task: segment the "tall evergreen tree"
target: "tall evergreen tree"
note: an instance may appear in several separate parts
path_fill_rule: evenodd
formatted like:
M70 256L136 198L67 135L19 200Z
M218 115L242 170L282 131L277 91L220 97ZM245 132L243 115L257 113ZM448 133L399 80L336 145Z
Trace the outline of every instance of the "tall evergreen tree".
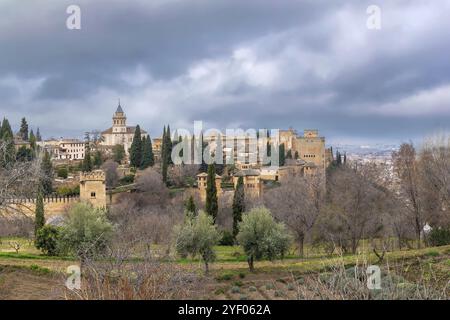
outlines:
M336 164L337 166L341 166L342 164L342 157L340 152L339 151L338 149L336 152Z
M198 144L201 146L200 151L201 152L200 157L201 162L199 167L199 171L202 172L207 172L208 170L208 165L207 165L203 156L204 154L204 152L208 144L205 142L203 132L202 132L199 138Z
M8 120L5 117L2 122L0 133L0 139L3 145L0 151L0 167L6 167L12 163L14 163L16 159L16 152L14 144L14 138L12 130Z
M172 144L170 130L170 126L168 125L166 130L166 127L164 127L162 146L162 175L164 183L168 184L168 165L172 163L171 158L172 148Z
M16 155L16 161L23 162L31 161L33 158L33 150L23 145L17 150Z
M42 160L41 165L41 177L40 181L41 191L44 195L48 195L52 193L53 189L53 169L51 161L49 151L45 150Z
M143 143L142 154L142 158L141 169L144 169L154 165L154 157L152 147L151 139L149 135L146 136L148 137L144 137Z
M218 203L217 190L215 182L215 178L216 174L215 170L215 166L216 165L212 164L208 166L207 184L206 189L206 198L205 211L212 217L215 224L218 212Z
M125 157L125 150L123 145L119 144L118 144L113 147L113 160L118 163L120 164Z
M236 238L236 237L239 232L239 224L242 220L242 213L245 212L245 198L243 178L241 175L238 180L234 194L233 201L232 210L233 208L233 237Z
M285 150L285 146L283 142L279 147L279 164L280 166L284 166L285 164L286 155Z
M0 139L5 139L9 137L11 138L13 137L13 133L9 122L8 119L4 118L3 119L1 127L0 135Z
M88 172L92 171L93 167L92 160L90 144L89 139L87 139L87 141L85 145L85 153L84 158L82 162L81 168L83 172Z
M41 140L42 142L42 138L41 136L39 127L37 128L36 137L36 141L40 142Z
M23 141L28 141L29 137L29 131L28 124L25 117L23 117L21 121L21 125L20 127L19 134Z
M36 135L35 137L34 133L32 129L30 131L29 138L30 146L32 150L36 150Z
M132 167L138 168L141 166L142 158L142 143L140 126L138 125L137 124L135 131L133 141L130 150L130 163Z
M192 194L188 199L185 204L185 211L188 213L195 215L197 214L197 211L195 203Z
M167 155L168 164L173 164L171 157L172 149L173 145L171 137L170 126L169 124L167 127L166 136L165 134L166 142L165 151Z
M161 144L161 158L160 156L161 164L163 160L165 155L165 149L166 133L166 128L164 124L162 137Z
M102 154L100 150L96 150L94 154L93 165L98 168L102 165L103 161Z
M290 148L287 152L286 157L286 159L292 159L293 158L291 149Z
M35 213L35 235L36 237L37 233L45 224L44 204L43 199L43 193L41 189L41 187L40 186L37 195Z

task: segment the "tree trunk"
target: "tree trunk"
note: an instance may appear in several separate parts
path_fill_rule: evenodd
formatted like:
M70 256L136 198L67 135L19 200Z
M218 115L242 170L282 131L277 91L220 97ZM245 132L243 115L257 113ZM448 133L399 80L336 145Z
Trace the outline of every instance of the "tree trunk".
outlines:
M250 272L254 272L254 260L253 255L248 258L248 263Z
M420 228L417 228L416 231L417 247L419 249L421 249L421 235Z
M209 265L207 261L205 261L205 275L208 275L209 273Z
M421 225L418 217L417 214L415 219L416 229L416 237L418 242L417 243L417 248L420 249L421 247Z
M300 235L298 240L298 244L299 246L298 251L299 257L303 258L304 256L304 235Z
M357 251L358 243L357 239L353 238L352 241L352 253L355 254L356 254Z

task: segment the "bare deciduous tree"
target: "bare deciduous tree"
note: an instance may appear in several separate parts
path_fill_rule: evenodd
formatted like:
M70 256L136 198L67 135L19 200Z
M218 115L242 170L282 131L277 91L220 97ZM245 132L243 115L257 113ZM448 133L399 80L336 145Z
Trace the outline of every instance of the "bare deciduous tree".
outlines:
M404 206L408 211L408 220L414 227L418 248L421 248L421 234L429 216L428 213L426 200L428 191L424 189L423 177L423 173L416 155L416 150L412 144L403 143L398 152L394 152L393 155L394 170L400 182L399 195L399 199L403 201Z
M276 219L284 222L290 229L293 233L298 246L298 251L300 256L304 256L304 244L306 240L317 221L323 206L325 195L324 180L322 176L318 175L304 177L293 177L278 187L266 192L264 199L267 207L271 209Z
M329 202L325 215L321 221L321 234L326 240L334 243L345 251L349 250L353 253L356 253L361 239L369 239L376 236L383 228L383 211L384 209L382 205L384 193L380 186L374 183L371 179L373 172L373 168L369 168L359 167L358 170L346 166L335 170L330 176L327 185Z
M20 199L27 199L34 198L36 193L38 183L41 176L42 175L40 167L40 160L39 158L35 160L27 162L15 162L11 163L6 166L0 166L0 216L7 212L10 214L16 214L22 212L17 208L20 208ZM0 141L0 154L4 154L6 151L6 144ZM12 206L12 202L16 202L16 204Z
M112 160L108 160L102 165L102 169L105 171L106 179L106 184L107 188L112 188L116 187L118 182L119 178L117 170L118 166L117 162L116 162Z
M175 165L170 167L169 172L169 179L173 185L180 187L191 186L195 183L197 174L199 169L198 165L188 164L184 164L182 165Z

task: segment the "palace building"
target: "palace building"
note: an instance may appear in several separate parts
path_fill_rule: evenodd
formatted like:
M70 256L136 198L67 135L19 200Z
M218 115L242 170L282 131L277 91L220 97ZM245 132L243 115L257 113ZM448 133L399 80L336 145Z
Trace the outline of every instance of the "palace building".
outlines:
M127 155L129 154L129 150L133 141L134 133L135 135L136 126L127 126L126 120L127 120L126 116L119 102L117 109L113 116L112 121L112 127L102 132L101 134L103 138L101 144L102 146L112 147L116 145L123 145ZM147 136L147 132L141 128L141 138Z

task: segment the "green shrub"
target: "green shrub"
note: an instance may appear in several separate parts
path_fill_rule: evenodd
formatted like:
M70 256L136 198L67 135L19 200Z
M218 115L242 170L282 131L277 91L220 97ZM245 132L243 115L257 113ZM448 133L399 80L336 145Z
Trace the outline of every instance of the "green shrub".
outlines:
M275 287L273 283L267 283L265 286L266 290L271 290L275 289Z
M59 229L56 227L50 225L46 225L38 230L35 241L35 246L45 254L45 255L54 256L58 254Z
M119 180L119 185L126 185L134 183L135 176L134 174L130 174L125 176Z
M83 259L102 254L106 249L111 239L113 232L113 226L107 219L105 210L98 208L94 208L91 204L82 202L76 204L71 207L64 222L64 226L61 228L58 248L62 254L72 254L83 260Z
M217 289L216 289L214 293L216 294L214 295L218 295L225 294L225 289L223 288L219 288Z
M425 253L425 256L432 257L436 257L440 255L440 253L436 251L429 251Z
M231 288L231 292L234 293L240 293L240 287L236 286L234 286Z
M251 286L247 289L251 292L253 292L257 291L257 288L255 286Z
M235 281L234 284L234 286L242 287L243 285L244 284L240 281Z
M62 166L57 169L57 176L60 178L67 179L68 175L68 171L67 167L63 166Z
M51 272L50 269L36 265L37 264L33 264L29 266L29 269L36 273L43 275L48 274Z
M450 243L450 228L435 228L430 232L429 237L429 242L431 246L442 246L449 245Z
M294 284L290 283L287 285L287 289L290 291L296 290L295 289L295 288Z
M234 239L232 233L228 231L223 231L221 239L219 243L220 245L225 246L233 246L234 244Z
M233 277L234 276L233 273L226 271L221 274L217 276L216 275L216 280L220 281L227 280L231 280Z
M243 272L239 272L238 276L240 277L238 278L244 279L246 276L247 275Z
M274 292L274 296L277 297L282 297L283 296L283 292L281 290L277 290Z
M80 194L80 189L79 185L75 186L62 186L58 187L56 191L57 195L64 197L65 196L75 196Z
M247 295L243 294L241 294L239 298L241 300L248 300L248 299Z

